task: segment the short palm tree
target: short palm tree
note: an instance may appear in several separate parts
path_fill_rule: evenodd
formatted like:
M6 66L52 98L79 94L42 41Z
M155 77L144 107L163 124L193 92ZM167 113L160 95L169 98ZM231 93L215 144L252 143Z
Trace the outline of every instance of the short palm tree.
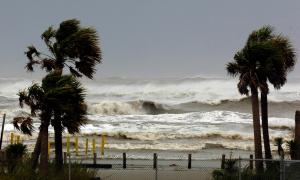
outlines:
M26 90L19 92L19 101L21 108L25 104L29 106L31 110L31 116L25 116L15 117L13 123L16 129L20 130L26 134L31 135L33 130L32 119L31 117L39 116L41 122L40 129L37 142L35 146L34 151L32 158L32 166L35 168L38 160L39 154L41 154L40 163L40 168L43 173L47 175L48 163L48 155L47 151L48 143L48 128L51 116L50 117L51 112L49 106L44 102L45 93L41 86L34 84Z
M79 132L79 127L87 122L85 117L86 109L84 106L84 90L79 82L74 77L69 75L65 75L61 76L54 73L51 73L44 78L42 82L42 86L35 84L30 87L26 90L19 92L19 98L21 107L25 104L29 106L31 110L31 116L39 116L41 121L40 132L35 146L33 160L33 166L35 166L38 160L39 152L41 153L41 170L47 169L48 157L48 127L50 123L54 123L55 119L53 114L58 111L63 115L61 121L70 133L74 133ZM32 118L27 116L22 116L14 118L14 126L19 130L26 134L31 135L33 129L32 122Z
M274 139L275 143L275 144L277 147L277 151L279 156L284 159L284 151L282 147L283 143L283 138L279 137L278 137Z
M272 158L270 146L269 134L268 129L268 106L267 97L269 90L268 86L268 82L272 84L275 89L279 89L286 83L287 79L287 73L292 70L295 64L295 53L289 40L281 35L280 34L276 35L273 28L269 26L265 26L252 32L249 37L247 43L248 44L254 43L258 44L267 45L268 47L267 49L263 49L265 57L265 63L261 65L263 70L259 78L261 80L265 87L261 92L261 113L263 134L265 153L265 158L268 159Z
M50 53L48 54L38 51L36 47L30 45L25 53L29 61L26 66L27 71L33 71L36 64L48 72L54 72L57 74L62 75L63 69L68 68L71 74L72 74L76 77L80 77L85 76L92 79L95 72L95 67L97 63L101 63L102 58L101 51L99 44L99 39L96 30L90 27L81 27L79 21L75 19L71 19L62 22L57 30L52 27L50 27L40 36L45 43ZM62 142L62 130L66 127L66 123L62 123L64 118L60 111L55 111L55 117L52 123L55 131L55 141L56 163L62 165ZM77 125L81 123L76 123L73 125Z

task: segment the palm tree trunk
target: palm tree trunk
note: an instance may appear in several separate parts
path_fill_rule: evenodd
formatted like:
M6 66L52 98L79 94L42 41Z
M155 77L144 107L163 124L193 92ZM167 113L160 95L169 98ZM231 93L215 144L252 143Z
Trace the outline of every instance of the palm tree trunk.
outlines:
M254 139L255 157L255 159L262 159L262 151L261 136L260 121L259 110L259 106L258 93L257 88L253 87L251 87L251 95L252 107L253 121ZM261 161L255 161L256 170L259 172L262 172L263 170L263 162Z
M41 125L40 132L41 146L40 150L41 148L40 166L40 170L42 174L46 177L48 174L48 163L49 159L48 152L48 128L50 120L50 114L49 114L46 112L42 112L41 119L42 120Z
M63 165L63 161L62 146L62 127L60 123L56 121L54 126L55 136L55 161L57 166L60 167Z
M264 143L265 155L265 159L272 159L272 156L270 146L269 134L268 127L268 109L267 94L262 92L261 95L261 112L263 136Z
M39 132L37 140L35 145L34 150L32 153L31 162L32 164L31 165L33 169L35 169L37 165L39 156L40 156L41 150L41 133Z

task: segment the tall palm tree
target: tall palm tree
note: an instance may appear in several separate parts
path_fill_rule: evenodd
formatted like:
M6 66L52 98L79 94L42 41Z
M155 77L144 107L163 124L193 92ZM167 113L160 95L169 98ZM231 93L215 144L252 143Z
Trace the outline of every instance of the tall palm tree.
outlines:
M76 77L82 77L82 75L92 79L95 72L95 67L97 63L101 63L102 58L101 51L99 44L99 39L96 30L90 27L81 27L79 21L75 19L71 19L62 22L57 30L52 27L50 27L40 36L45 43L50 53L48 54L38 51L36 47L30 45L25 53L29 61L26 66L27 71L33 71L35 65L39 65L40 67L48 72L54 72L61 75L65 66ZM52 123L55 131L55 141L56 163L62 166L62 147L62 137L62 131L67 123L62 123L63 121L62 113L59 111L55 111L55 117Z
M268 129L268 106L267 97L269 90L268 86L268 82L272 84L275 89L279 89L286 83L287 79L287 73L292 70L296 62L294 50L289 40L285 37L279 34L274 34L274 29L270 26L265 26L251 33L248 39L247 44L256 43L264 44L268 44L269 49L265 49L265 57L266 61L263 73L260 73L260 78L265 86L265 90L261 92L261 113L263 134L265 153L265 158L270 159L272 158L270 146L269 134Z
M246 44L244 48L237 52L234 56L234 61L227 64L227 71L230 75L234 76L239 76L239 82L237 86L239 91L243 95L247 95L251 92L252 111L253 123L254 137L255 159L262 159L262 151L261 136L260 125L259 106L258 93L258 89L265 89L265 84L263 84L259 78L259 75L262 70L261 64L263 63L260 60L263 55L261 48L267 48L257 43L252 43L250 44ZM262 162L256 160L255 164L258 171L262 171L263 167Z
M59 111L63 114L62 118L62 122L67 129L68 129L70 133L74 133L79 132L79 127L87 122L85 116L86 110L83 105L84 101L84 90L79 82L72 76L67 75L61 76L54 73L51 73L44 78L42 82L42 86L35 84L30 87L26 90L20 92L19 95L20 106L23 107L23 103L29 106L31 110L31 116L39 116L41 121L40 132L38 138L41 140L36 142L35 151L41 152L41 169L47 172L48 154L48 127L50 123L53 123L54 119L54 112ZM16 128L26 134L31 135L33 129L32 122L32 118L27 116L21 116L15 118L13 123ZM33 166L36 165L39 154L38 152L33 158Z
M37 50L37 48L32 45L27 47L29 48L25 53L29 61L26 66L27 71L34 71L34 65L37 65L48 72L56 71L57 73L61 74L64 67L68 68L71 74L72 74L76 77L82 77L82 75L92 79L95 72L95 67L97 63L101 63L102 58L101 51L99 44L99 39L97 33L95 29L90 27L80 27L80 21L73 19L62 22L58 29L54 29L51 25L46 31L42 33L41 37L47 47L49 51L49 54L44 53Z

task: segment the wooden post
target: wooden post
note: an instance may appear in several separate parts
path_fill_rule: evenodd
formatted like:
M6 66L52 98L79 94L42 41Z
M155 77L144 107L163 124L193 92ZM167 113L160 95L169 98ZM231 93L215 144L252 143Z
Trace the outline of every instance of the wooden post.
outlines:
M0 149L1 151L3 138L4 128L5 122L6 114L4 114L3 117L3 119L1 131L0 144Z
M96 165L97 161L97 153L93 153L93 164Z
M14 133L12 131L10 134L10 144L13 144L14 142Z
M64 164L67 164L67 152L64 152L63 154L63 158Z
M157 155L158 154L154 153L153 162L153 169L157 169Z
M192 155L190 154L188 154L188 169L191 169L191 167Z
M20 135L15 136L17 137L16 142L18 145L20 142Z
M78 137L76 135L75 140L75 151L77 157L78 155Z
M96 152L96 143L94 138L92 141L92 151L94 155Z
M249 167L252 171L253 169L253 155L251 153L250 158Z
M296 160L300 160L300 111L296 111L295 116L295 137L294 137L297 148L296 146Z
M226 168L225 167L225 154L222 154L221 168L222 169Z
M86 157L88 153L88 138L86 138L86 141L85 152Z
M101 155L103 158L104 154L105 142L105 135L104 134L100 135L102 136L101 143Z
M67 135L67 154L71 153L70 152L70 137L71 136Z
M126 169L127 164L126 163L126 153L123 153L123 169Z

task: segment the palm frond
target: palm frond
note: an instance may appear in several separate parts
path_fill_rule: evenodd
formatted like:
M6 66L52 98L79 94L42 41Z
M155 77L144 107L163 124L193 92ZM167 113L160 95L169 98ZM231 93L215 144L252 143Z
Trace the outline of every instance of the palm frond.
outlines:
M55 67L55 61L52 59L50 59L46 58L42 60L42 63L41 68L46 70L47 72L51 72Z
M235 77L236 76L240 73L240 69L238 64L233 62L231 62L226 65L227 73L230 75Z
M25 53L27 57L30 61L33 60L33 56L39 56L40 54L37 50L33 45L29 46L26 48L28 49Z
M33 122L32 118L31 117L27 117L19 116L13 119L13 124L16 129L20 131L24 134L29 135L31 136L33 131L34 131Z
M55 35L57 42L61 42L62 41L66 38L77 32L80 28L79 23L80 25L80 21L76 19L72 19L64 21L60 24L60 25Z

